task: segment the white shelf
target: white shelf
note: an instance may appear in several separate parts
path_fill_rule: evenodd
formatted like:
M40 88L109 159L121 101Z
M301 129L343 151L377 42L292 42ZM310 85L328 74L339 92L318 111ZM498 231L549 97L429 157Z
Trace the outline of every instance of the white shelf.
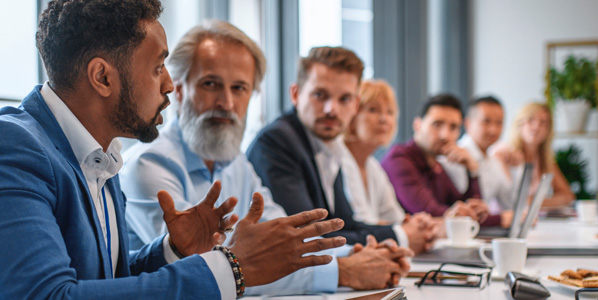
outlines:
M560 132L556 132L555 135L555 139L598 139L598 132L592 132L576 133Z

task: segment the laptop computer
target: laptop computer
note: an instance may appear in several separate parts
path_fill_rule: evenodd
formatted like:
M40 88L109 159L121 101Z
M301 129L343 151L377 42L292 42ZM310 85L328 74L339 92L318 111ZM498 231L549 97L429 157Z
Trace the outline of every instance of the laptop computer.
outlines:
M525 211L527 199L531 182L533 170L533 164L525 164L522 176L514 191L513 198L513 219L509 228L504 228L500 226L482 227L477 236L479 238L485 238L487 239L497 237L517 237L521 229L522 222L521 221Z
M546 173L542 175L541 181L528 210L526 217L521 225L521 229L517 236L509 236L511 237L526 238L530 228L532 227L534 221L538 215L542 204L551 186L552 181L555 176L551 173Z
M423 253L413 258L414 262L425 262L436 263L440 262L459 263L483 263L479 256L478 248L460 248L445 247L438 248L426 253ZM539 212L541 206L552 182L553 174L544 174L530 206L527 214L523 222L512 222L512 228L505 231L509 237L516 238L526 238L527 234ZM520 210L518 217L520 220L525 210L527 199L523 199L523 208L518 207L522 204L518 203L516 209ZM529 181L527 184L525 195L529 189ZM522 182L525 183L525 178ZM528 170L531 172L531 168Z

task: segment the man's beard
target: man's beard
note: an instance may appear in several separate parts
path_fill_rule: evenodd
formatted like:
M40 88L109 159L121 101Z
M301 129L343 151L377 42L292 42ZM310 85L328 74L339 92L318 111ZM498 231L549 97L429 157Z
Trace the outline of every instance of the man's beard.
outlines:
M179 125L181 129L183 139L190 149L201 157L202 159L212 161L230 161L240 154L240 147L245 127L245 119L240 120L235 113L218 110L213 110L207 111L200 115L197 114L191 101L185 98L182 103L181 112L179 118ZM229 119L232 123L223 123L215 122L210 119L215 117Z
M112 120L114 126L123 133L132 135L139 140L146 143L153 141L158 137L158 133L156 121L160 113L170 102L167 96L164 96L165 98L162 104L158 108L155 116L149 122L145 122L138 113L138 105L132 101L133 95L133 91L130 83L128 79L128 72L123 72L120 77L122 85L120 92L120 100Z

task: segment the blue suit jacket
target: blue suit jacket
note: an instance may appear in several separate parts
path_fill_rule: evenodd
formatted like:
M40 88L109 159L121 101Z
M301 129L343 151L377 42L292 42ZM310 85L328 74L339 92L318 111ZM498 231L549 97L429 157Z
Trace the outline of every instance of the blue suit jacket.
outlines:
M66 137L42 97L39 85L24 100L19 108L3 107L0 112L0 299L50 298L119 299L133 299L220 298L219 288L210 270L203 259L196 255L166 266L162 248L162 237L129 256L125 211L126 199L121 191L118 176L107 181L107 185L113 197L118 226L120 250L115 279L111 279L108 255L96 212L81 169Z
M271 190L274 200L282 206L289 215L316 208L322 208L329 209L323 189L314 156L314 152L309 142L305 131L294 110L282 116L262 130L257 136L247 151L247 155L257 174L261 177L263 184ZM353 212L345 197L341 176L340 175L334 185L335 201L334 213L329 214L327 218L342 218L345 223L344 229L323 236L345 236L348 244L365 243L367 234L372 234L379 240L390 238L397 239L391 226L374 226L353 220Z

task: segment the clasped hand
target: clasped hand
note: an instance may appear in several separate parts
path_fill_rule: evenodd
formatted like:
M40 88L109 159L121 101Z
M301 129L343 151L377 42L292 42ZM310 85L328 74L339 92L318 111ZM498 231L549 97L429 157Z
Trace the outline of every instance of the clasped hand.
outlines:
M431 250L439 229L438 222L435 222L429 214L424 212L419 212L412 216L411 215L407 215L404 220L402 226L403 229L407 235L409 240L409 247L417 254Z
M378 243L373 235L368 235L367 242L365 246L359 243L355 244L351 255L347 257L338 258L339 268L339 285L346 286L359 290L378 289L395 286L399 283L399 279L406 276L410 268L408 257L415 255L410 249L398 246L395 240L388 239Z

